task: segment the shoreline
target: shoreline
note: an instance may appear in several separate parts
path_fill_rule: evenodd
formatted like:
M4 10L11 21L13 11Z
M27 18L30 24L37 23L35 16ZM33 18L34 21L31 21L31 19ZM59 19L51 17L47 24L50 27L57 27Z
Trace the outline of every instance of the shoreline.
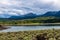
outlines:
M60 26L60 23L30 23L26 24L0 24L0 25L9 26Z

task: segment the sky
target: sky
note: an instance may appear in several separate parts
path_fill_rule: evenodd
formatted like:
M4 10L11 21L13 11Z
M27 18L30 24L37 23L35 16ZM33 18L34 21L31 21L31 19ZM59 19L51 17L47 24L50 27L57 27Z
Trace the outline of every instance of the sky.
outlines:
M36 14L43 14L48 11L56 11L60 10L60 0L0 0L0 16L3 17L8 17L16 15L17 16L26 14L32 12Z

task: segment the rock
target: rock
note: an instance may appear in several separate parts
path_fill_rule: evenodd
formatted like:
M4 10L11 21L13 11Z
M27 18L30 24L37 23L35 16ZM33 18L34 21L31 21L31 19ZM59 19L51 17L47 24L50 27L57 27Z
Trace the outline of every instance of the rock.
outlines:
M5 27L1 25L0 26L0 30L8 29L10 27Z

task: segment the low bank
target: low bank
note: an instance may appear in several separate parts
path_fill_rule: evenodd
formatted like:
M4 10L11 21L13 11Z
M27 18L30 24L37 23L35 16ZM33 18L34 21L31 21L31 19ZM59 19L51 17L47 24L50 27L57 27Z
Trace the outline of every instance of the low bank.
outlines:
M60 26L60 23L30 23L26 24L2 24L0 25L11 26Z

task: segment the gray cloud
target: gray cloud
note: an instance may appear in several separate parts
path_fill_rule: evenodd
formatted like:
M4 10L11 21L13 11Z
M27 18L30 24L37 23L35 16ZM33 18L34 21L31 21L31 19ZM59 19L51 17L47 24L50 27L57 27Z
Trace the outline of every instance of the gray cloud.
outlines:
M60 0L0 0L0 15L4 14L11 15L23 15L27 13L32 12L38 14L42 14L48 11L50 11L59 10L60 8L60 4L59 6L60 2L59 3Z

